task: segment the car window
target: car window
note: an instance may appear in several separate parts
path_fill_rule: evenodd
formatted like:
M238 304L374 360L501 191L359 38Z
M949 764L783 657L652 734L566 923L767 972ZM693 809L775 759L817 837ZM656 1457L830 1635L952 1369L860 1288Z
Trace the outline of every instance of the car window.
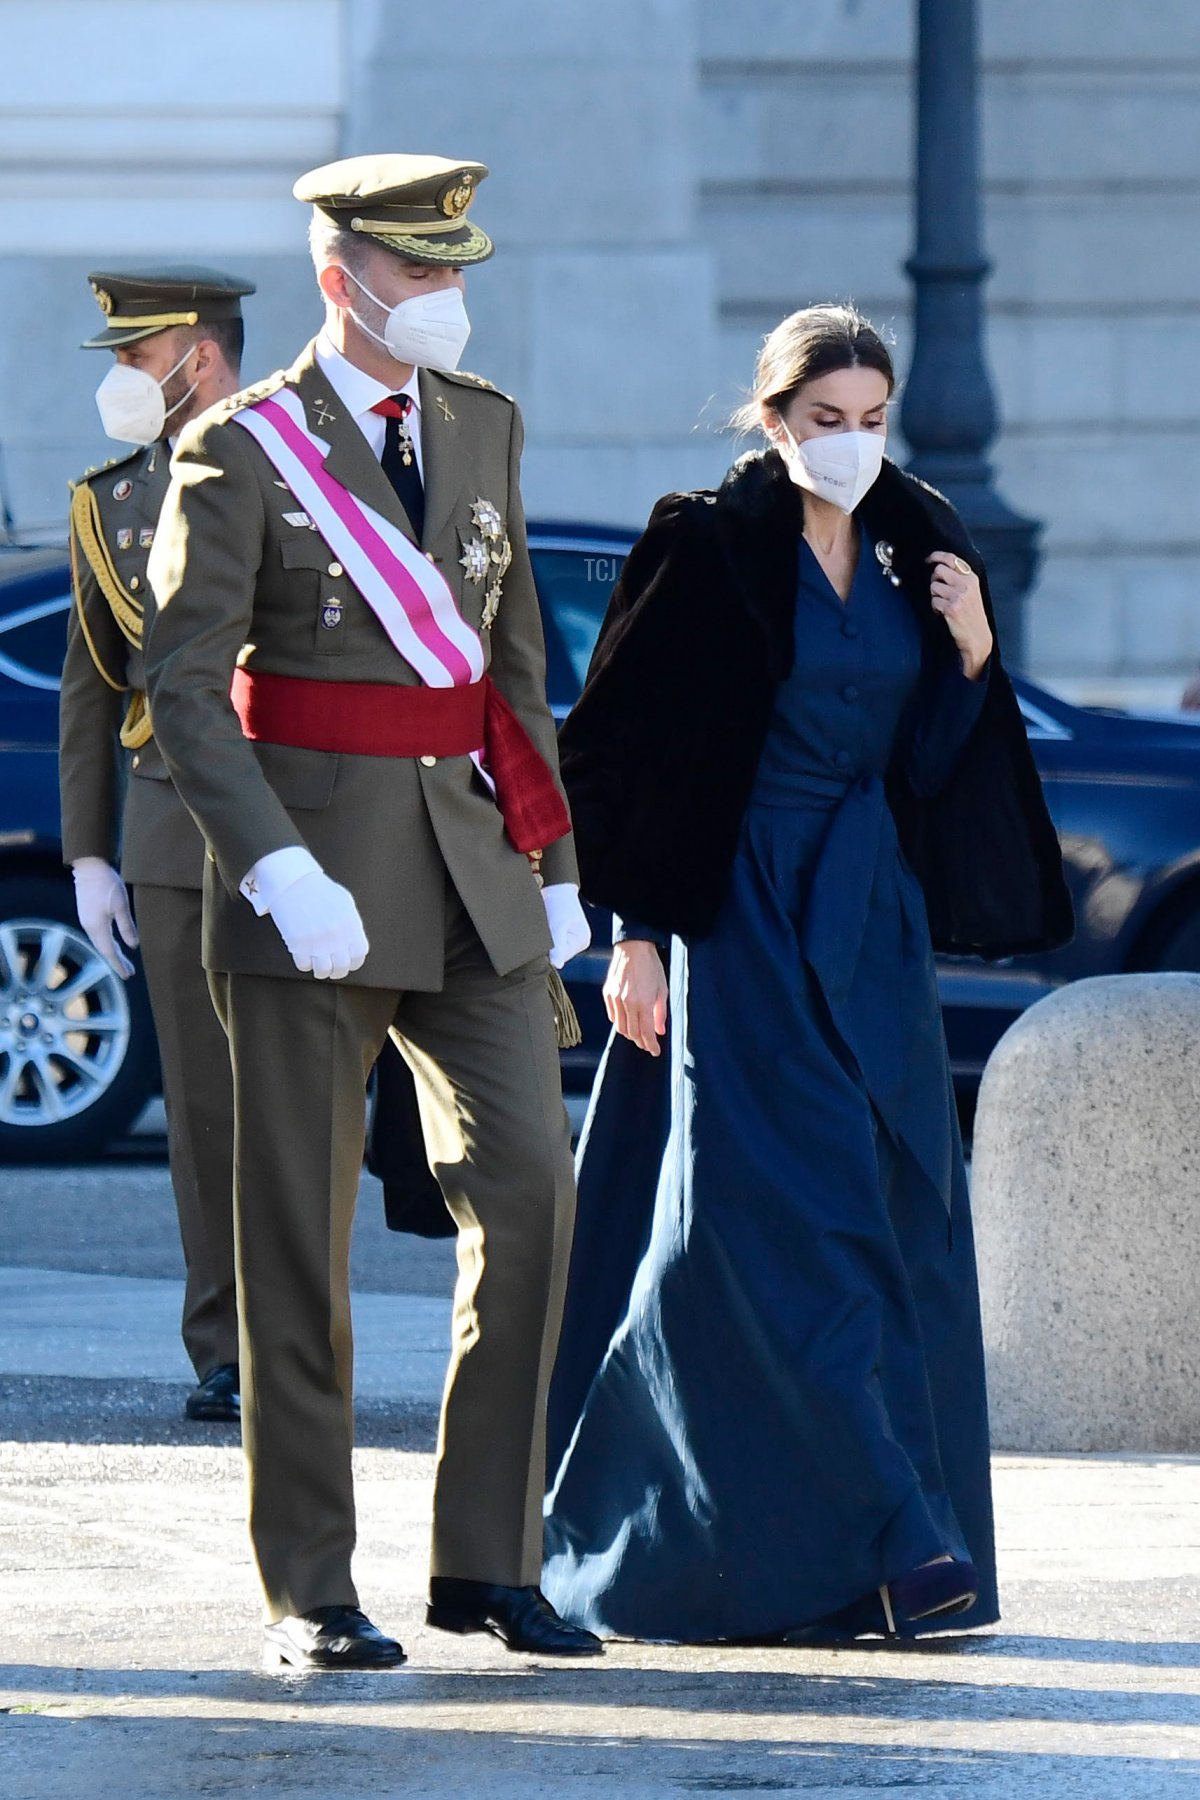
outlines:
M20 607L0 618L0 673L22 685L43 689L57 689L65 655L67 621L71 603L70 593L61 593Z
M552 702L564 697L573 701L582 685L612 589L624 561L624 553L609 553L585 547L578 548L532 549L531 558L543 611L547 616L548 659ZM569 678L573 691L566 697L555 692L554 672L555 648L564 660L567 668L559 672Z

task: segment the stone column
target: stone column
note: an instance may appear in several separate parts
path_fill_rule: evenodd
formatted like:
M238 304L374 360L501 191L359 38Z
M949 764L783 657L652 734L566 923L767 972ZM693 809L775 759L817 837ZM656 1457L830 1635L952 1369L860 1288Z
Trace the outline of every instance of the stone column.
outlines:
M409 149L482 160L492 170L472 209L499 246L494 260L467 275L474 335L463 362L518 397L527 421L526 506L544 516L640 525L659 493L720 475L729 460L727 445L694 430L715 384L716 298L712 256L696 235L698 62L692 0L614 0L600 8L581 0L465 0L453 9L400 7L383 0L351 0L348 41L351 47L345 152Z

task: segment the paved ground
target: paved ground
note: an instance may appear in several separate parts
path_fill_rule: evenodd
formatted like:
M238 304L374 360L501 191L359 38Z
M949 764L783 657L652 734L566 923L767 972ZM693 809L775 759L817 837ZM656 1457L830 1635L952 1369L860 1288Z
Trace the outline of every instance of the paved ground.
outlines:
M921 1788L953 1800L1194 1796L1200 1764L1200 1460L1183 1458L998 1458L996 1474L1006 1619L1000 1631L897 1652L878 1645L837 1653L733 1647L693 1650L616 1645L600 1665L564 1669L512 1657L488 1640L450 1640L423 1627L422 1601L439 1335L443 1344L450 1263L445 1246L405 1246L379 1231L375 1187L365 1181L358 1244L360 1343L368 1376L360 1402L360 1587L371 1613L405 1639L411 1666L397 1675L280 1681L257 1672L256 1594L243 1531L241 1462L232 1431L184 1426L178 1415L187 1382L173 1335L177 1291L166 1171L147 1159L81 1171L0 1172L0 1738L0 1794L7 1800L62 1800L95 1793L159 1800L242 1794L524 1800L794 1792L827 1797Z

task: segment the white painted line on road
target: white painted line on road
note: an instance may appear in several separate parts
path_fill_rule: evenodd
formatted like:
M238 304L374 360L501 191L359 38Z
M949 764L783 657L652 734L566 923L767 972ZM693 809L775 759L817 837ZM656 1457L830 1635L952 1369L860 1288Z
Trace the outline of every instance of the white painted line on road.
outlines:
M183 1383L194 1379L178 1335L184 1285L178 1281L18 1268L0 1268L0 1373L14 1375L157 1380ZM440 1402L449 1350L450 1300L431 1296L360 1294L353 1299L356 1390L361 1397L433 1403Z

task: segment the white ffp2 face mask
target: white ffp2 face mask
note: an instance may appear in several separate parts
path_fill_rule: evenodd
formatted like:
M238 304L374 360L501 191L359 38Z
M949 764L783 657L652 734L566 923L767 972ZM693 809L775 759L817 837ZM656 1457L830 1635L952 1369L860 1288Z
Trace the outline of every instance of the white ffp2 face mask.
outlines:
M456 286L415 295L390 307L346 269L346 274L386 315L383 334L376 332L351 308L351 317L366 334L385 347L397 362L425 368L456 370L471 330L461 290Z
M798 441L788 433L788 451L784 458L792 481L848 514L852 513L880 475L887 440L883 432L848 431L822 434Z
M194 394L198 383L193 382L182 397L168 410L165 405L163 389L187 360L194 346L190 346L174 366L159 382L146 371L127 364L114 363L98 387L95 398L104 431L111 439L146 446L162 438L168 418Z

